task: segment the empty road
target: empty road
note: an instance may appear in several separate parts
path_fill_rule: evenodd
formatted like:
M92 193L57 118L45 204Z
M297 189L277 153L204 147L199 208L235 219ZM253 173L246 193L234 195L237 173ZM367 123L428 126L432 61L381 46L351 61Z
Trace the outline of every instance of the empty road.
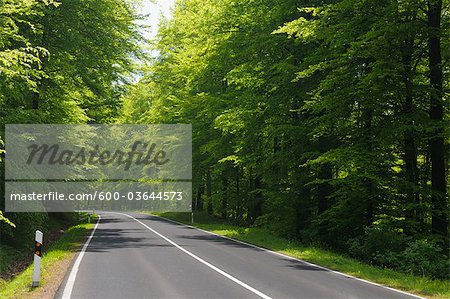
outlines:
M102 213L96 229L82 252L78 254L55 298L78 298L82 299L97 298L129 298L320 298L387 298L391 299L419 298L362 281L258 248L217 236L183 225L174 223L154 216L135 214Z

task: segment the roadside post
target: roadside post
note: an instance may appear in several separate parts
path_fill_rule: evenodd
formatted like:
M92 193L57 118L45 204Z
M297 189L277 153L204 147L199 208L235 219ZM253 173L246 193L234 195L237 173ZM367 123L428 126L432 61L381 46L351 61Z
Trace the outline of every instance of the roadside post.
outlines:
M88 213L88 223L91 223L91 215L92 214Z
M32 287L38 287L40 282L40 273L43 245L43 234L41 231L37 230L35 236L34 257L34 261L33 278Z

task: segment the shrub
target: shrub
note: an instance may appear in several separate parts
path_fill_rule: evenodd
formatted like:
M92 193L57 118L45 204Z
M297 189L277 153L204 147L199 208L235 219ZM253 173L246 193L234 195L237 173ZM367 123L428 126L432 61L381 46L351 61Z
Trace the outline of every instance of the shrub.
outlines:
M443 251L436 241L422 239L420 240L416 240L410 243L401 255L401 268L403 271L418 275L426 276L436 278L446 279L450 278L449 272L450 266L450 262L443 252Z
M366 262L380 266L394 268L399 267L400 263L399 256L406 246L409 239L405 234L386 224L381 224L365 228L363 235L349 240L348 244L348 248L350 255Z
M31 246L34 239L35 231L40 230L46 232L48 228L48 213L11 213L7 215L11 222L12 222L17 226L14 228L4 223L0 224L1 236L1 243L13 246L13 247L18 248L28 247Z

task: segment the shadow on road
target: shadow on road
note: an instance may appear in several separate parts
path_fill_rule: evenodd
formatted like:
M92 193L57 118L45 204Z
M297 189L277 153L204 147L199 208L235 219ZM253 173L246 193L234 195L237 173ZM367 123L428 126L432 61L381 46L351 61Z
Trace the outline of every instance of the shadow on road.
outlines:
M260 252L265 250L255 247L242 243L238 242L225 238L213 235L206 234L204 235L181 235L175 236L178 238L196 240L200 240L210 242L212 242L223 245L238 248L244 248Z

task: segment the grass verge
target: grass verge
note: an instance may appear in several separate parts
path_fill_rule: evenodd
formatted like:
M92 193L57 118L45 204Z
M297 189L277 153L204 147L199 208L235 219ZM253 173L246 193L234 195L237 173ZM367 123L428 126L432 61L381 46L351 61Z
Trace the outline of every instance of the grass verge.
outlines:
M243 241L268 249L275 251L322 266L334 270L384 285L432 299L437 299L450 298L450 286L449 282L440 280L434 280L424 277L420 277L388 269L384 269L369 265L348 257L326 250L311 246L308 246L281 238L261 228L245 228L234 226L204 213L196 213L194 217L195 222L193 226L224 236ZM152 213L165 218L174 220L191 225L191 213Z
M92 217L91 223L87 223L86 219L82 219L80 224L73 226L66 230L59 240L53 243L51 247L47 249L44 246L44 254L42 259L41 272L41 286L37 288L31 288L33 266L31 263L24 271L13 278L9 280L0 280L0 298L51 298L54 296L45 288L51 288L53 292L56 290L63 278L69 264L76 252L83 242L84 237L93 227L97 217Z

